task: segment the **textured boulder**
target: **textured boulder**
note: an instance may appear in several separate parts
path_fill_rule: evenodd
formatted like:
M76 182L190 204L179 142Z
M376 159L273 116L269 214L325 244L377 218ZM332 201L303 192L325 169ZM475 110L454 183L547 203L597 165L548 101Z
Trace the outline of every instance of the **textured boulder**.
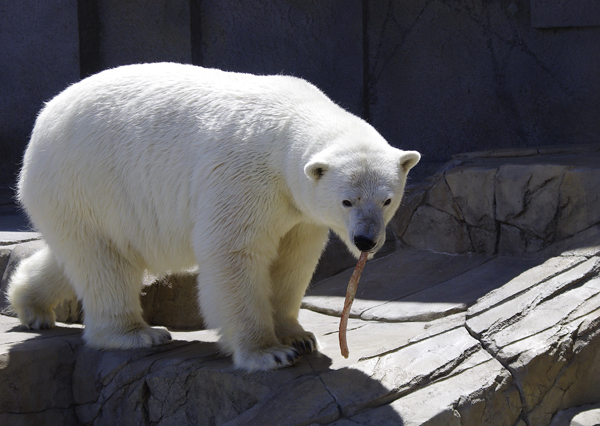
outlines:
M511 371L519 384L523 403L531 424L547 425L558 410L600 401L600 343L600 257L572 259L574 266L553 277L545 277L540 281L533 279L519 293L500 291L491 293L482 300L486 307L477 304L468 311L466 326L490 353Z
M392 224L395 233L407 247L457 254L466 253L532 255L556 243L588 233L600 224L600 144L579 146L568 152L561 148L533 150L490 151L477 154L459 155L426 183L410 188L404 203L405 209L400 211Z

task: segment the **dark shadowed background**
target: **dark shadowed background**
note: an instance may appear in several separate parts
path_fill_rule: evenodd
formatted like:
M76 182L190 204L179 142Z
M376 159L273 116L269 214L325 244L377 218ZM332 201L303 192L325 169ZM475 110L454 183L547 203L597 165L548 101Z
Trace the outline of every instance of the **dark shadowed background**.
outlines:
M263 74L283 73L302 77L314 83L339 104L369 121L396 147L421 151L424 161L415 171L417 179L457 153L475 150L561 144L600 143L600 3L596 0L361 0L0 0L0 184L12 184L37 113L44 103L68 85L103 69L131 63L162 61L174 61L230 70Z

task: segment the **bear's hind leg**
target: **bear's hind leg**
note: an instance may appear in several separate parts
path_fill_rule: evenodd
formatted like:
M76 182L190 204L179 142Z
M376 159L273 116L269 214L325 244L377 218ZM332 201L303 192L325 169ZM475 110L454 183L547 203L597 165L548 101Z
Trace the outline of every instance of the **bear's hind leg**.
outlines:
M65 270L71 278L74 288L82 301L84 314L84 339L89 347L100 349L126 349L148 347L172 340L170 334L164 329L149 327L143 319L140 297L144 267L142 261L136 261L136 255L125 257L110 243L98 242L90 251L80 251L76 260L65 264Z
M10 304L10 309L16 314L23 325L32 329L47 329L55 326L55 314L53 308L64 300L75 298L75 293L66 276L47 245L29 257L23 260L18 266L10 280L7 291L7 297Z
M227 353L232 355L235 366L248 371L275 369L295 364L300 356L297 350L292 347L280 343L275 334L270 300L271 288L268 266L270 261L261 255L258 250L250 251L241 250L233 253L207 253L201 258L198 281L200 307L209 327L220 329L220 346Z
M299 224L289 231L280 243L277 258L271 267L271 279L273 286L272 302L276 335L282 344L293 346L302 353L310 353L317 350L317 340L313 333L304 330L298 321L298 317L303 297L309 284L328 238L328 229L317 225Z

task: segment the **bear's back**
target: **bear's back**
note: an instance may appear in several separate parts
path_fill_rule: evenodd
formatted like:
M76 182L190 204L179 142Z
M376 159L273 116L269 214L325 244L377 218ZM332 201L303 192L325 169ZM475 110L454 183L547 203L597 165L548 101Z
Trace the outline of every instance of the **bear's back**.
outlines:
M183 256L179 247L169 247L169 241L177 241L188 247L195 220L195 209L203 203L213 203L237 185L254 189L267 182L283 182L283 175L276 176L285 166L284 156L295 135L303 143L310 143L311 135L331 127L331 115L342 111L317 89L303 80L284 76L255 76L175 64L130 65L106 71L74 84L48 103L38 118L25 157L19 184L19 198L35 224L47 237L58 224L81 223L99 227L122 246L163 248L152 257L158 259L166 253ZM292 129L291 123L298 120L302 123ZM314 125L321 126L320 130L309 130Z

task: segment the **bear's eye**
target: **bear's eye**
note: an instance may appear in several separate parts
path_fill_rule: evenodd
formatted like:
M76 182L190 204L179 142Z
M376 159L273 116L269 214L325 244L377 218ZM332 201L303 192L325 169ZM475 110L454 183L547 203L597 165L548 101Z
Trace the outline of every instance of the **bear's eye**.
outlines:
M348 207L352 207L352 203L348 200L343 200L342 202L343 206Z
M387 199L386 201L385 199L384 206L385 206L389 205L391 203L391 199Z

